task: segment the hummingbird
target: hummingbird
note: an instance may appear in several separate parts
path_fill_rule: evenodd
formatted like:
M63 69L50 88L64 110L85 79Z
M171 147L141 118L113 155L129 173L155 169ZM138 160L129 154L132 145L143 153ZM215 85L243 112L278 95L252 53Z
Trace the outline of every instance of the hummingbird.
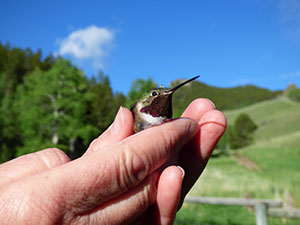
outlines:
M173 93L181 87L190 82L198 78L200 76L196 76L192 78L181 83L170 89L162 87L158 88L152 89L143 94L142 97L133 104L130 109L133 115L134 121L134 129L135 133L143 130L163 123L171 119L172 117L172 99Z

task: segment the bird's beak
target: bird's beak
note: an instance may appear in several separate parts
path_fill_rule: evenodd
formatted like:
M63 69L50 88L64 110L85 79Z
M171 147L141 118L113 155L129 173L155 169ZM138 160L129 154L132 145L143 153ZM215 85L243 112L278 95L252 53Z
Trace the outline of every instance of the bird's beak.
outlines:
M181 87L190 82L200 77L199 75L197 76L196 76L190 79L179 84L168 91L167 94L172 94L173 93Z

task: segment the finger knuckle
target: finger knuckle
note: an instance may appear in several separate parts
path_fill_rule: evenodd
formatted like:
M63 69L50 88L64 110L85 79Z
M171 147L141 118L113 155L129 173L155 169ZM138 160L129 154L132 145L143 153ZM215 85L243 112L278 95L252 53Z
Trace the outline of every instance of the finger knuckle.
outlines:
M175 151L173 151L179 143L178 144L179 140L178 134L175 131L175 129L167 129L162 132L161 131L162 141L160 143L161 146L160 147L159 145L160 149L165 149L169 150L161 153L168 153L172 155L166 157L171 157L174 152L175 154Z
M145 177L149 171L149 164L151 164L149 161L148 157L144 154L142 152L138 153L132 148L131 149L129 145L126 145L124 151L121 153L123 153L119 159L119 163L120 185L128 187L134 186L141 182Z
M52 168L53 166L60 165L66 163L70 161L70 159L66 154L66 153L61 150L57 148L49 148L37 153L37 156L46 164L48 168Z

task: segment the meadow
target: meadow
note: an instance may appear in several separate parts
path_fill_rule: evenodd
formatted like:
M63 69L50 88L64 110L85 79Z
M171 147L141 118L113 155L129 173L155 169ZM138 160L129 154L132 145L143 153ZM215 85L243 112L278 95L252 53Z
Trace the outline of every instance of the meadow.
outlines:
M203 174L189 194L191 196L208 196L223 197L254 198L272 199L283 200L285 207L296 207L300 208L300 162L300 104L282 96L275 99L269 100L238 109L224 112L228 120L228 124L232 124L237 116L243 113L247 113L258 126L255 136L255 143L242 149L234 150L227 150L225 154L211 158ZM215 224L219 225L240 224L255 224L255 217L253 209L244 207L184 204L176 219L176 224ZM269 217L269 224L300 224L300 220L273 218Z

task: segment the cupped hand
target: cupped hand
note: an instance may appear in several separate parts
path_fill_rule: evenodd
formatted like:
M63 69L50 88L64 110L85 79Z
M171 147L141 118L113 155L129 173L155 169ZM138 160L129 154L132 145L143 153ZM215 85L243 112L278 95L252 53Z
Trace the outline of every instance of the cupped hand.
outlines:
M182 116L192 119L178 119L133 135L133 120L130 111L124 108L120 109L113 124L99 137L93 141L85 154L80 158L72 161L61 151L57 149L48 149L20 157L0 165L0 216L3 224L145 224L172 224L175 216L177 207L202 172L213 149L226 128L226 121L224 115L215 109L210 101L203 99L197 99L191 103ZM179 166L173 165L163 166L175 156Z

